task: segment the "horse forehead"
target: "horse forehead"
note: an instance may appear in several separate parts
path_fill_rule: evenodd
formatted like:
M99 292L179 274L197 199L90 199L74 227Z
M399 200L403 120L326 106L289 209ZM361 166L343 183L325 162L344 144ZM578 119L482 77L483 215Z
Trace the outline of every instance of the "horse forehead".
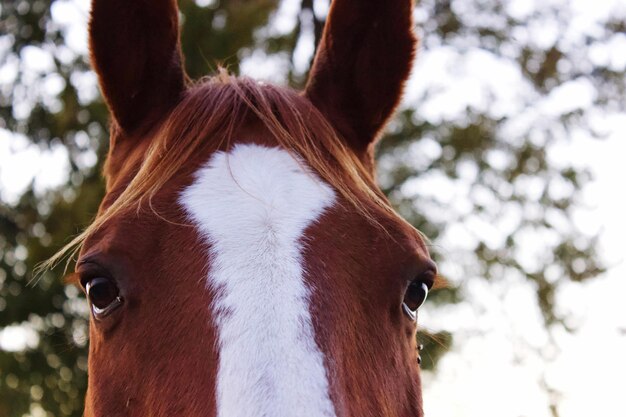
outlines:
M198 162L192 186L186 189L187 202L181 201L189 215L189 207L195 207L207 215L204 221L214 223L214 234L224 229L224 236L240 241L247 238L254 231L266 232L271 228L290 228L303 239L306 227L321 221L319 214L333 207L332 215L322 221L330 227L336 222L351 224L354 229L353 239L363 235L363 239L369 240L374 238L378 245L393 247L394 251L421 258L430 258L428 249L422 234L409 223L380 209L371 202L363 201L364 205L372 204L372 212L382 228L363 218L354 210L345 208L350 205L311 170L306 161L291 152L279 147L266 132L257 132L253 140L244 139L234 144L230 151L218 151L204 158L204 163ZM221 208L220 212L208 217L208 210L201 210L206 204L212 209ZM237 229L242 233L227 233ZM316 238L317 233L307 237Z
M276 218L276 223L288 223L295 218L305 216L308 211L318 212L323 207L325 201L334 199L334 192L313 173L302 160L280 148L249 144L236 144L230 152L216 152L196 174L194 184L186 191L187 203L206 203L207 198L212 201L211 208L239 204L246 205L240 210L245 213L250 210L260 210L267 215L291 212L293 216L284 219Z

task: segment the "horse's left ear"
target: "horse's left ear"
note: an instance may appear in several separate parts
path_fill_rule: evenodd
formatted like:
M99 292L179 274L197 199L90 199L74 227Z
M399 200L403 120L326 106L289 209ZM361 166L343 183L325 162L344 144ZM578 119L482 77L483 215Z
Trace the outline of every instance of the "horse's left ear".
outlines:
M89 39L92 64L97 72L101 89L111 112L118 125L127 136L146 128L166 113L177 101L184 90L186 77L184 73L179 44L178 10L176 0L92 0L92 6L89 33Z
M404 85L410 73L417 43L413 29L412 10L413 0L333 0L319 48L314 61L305 94L348 142L349 146L361 157L371 158L374 142L400 102Z

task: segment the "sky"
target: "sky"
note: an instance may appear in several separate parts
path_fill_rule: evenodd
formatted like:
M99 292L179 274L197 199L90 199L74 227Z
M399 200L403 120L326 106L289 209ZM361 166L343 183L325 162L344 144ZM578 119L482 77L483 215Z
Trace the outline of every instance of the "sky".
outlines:
M595 120L608 132L606 139L594 140L579 132L549 149L551 158L591 169L595 179L583 189L581 206L574 215L575 224L586 234L600 233L600 252L609 268L603 276L586 283L566 286L557 295L564 312L578 327L575 333L555 332L551 348L532 291L526 282L512 278L500 283L474 279L465 289L468 301L459 305L424 310L420 317L421 325L429 329L451 331L459 341L441 361L436 375L424 374L424 399L427 417L552 417L548 405L558 399L559 417L624 417L623 391L626 386L626 308L623 303L626 292L626 252L622 241L626 227L626 200L623 196L626 167L622 159L626 152L626 113L600 114ZM487 106L502 115L511 115L519 111L515 101L525 94L521 77L506 62L478 50L470 51L462 57L463 74L450 72L450 65L459 59L454 50L444 46L419 53L403 106L411 106L425 88L438 84L441 92L424 105L424 117L436 124L445 122L470 106ZM61 145L44 154L25 139L0 130L0 192L3 199L13 202L32 180L37 190L58 186L67 180L67 153ZM58 0L52 17L66 28L71 49L82 54L86 51L86 32L87 0ZM576 81L554 91L544 102L537 102L529 119L569 108L584 108L592 99L589 85ZM595 23L621 7L618 0L570 0L575 13L571 21L572 36L592 30ZM257 53L242 63L242 71L256 78L281 82L280 67L286 63L279 58L270 59ZM593 53L596 60L609 60L618 68L626 67L625 38ZM273 31L288 31L299 2L286 0L274 20ZM452 228L440 243L453 258L464 251L462 228ZM0 347L14 349L19 338L25 343L34 343L31 335L13 328L0 333ZM305 37L298 43L295 66L304 71L312 50L312 38ZM521 17L529 14L541 3L537 0L521 0L510 2L510 12ZM33 49L24 58L35 71L46 71L46 58ZM84 79L86 99L96 93L93 77L87 74ZM555 35L548 25L540 31L539 43ZM316 13L327 13L325 1L316 1ZM541 383L543 379L556 391L551 395ZM453 265L443 265L454 275L460 275ZM497 91L495 96L486 99L484 91ZM12 74L0 72L0 83ZM557 4L563 0L541 0ZM49 88L55 88L53 79Z
M446 355L438 366L437 375L426 375L424 394L426 414L439 417L492 417L552 416L548 405L557 401L559 417L581 417L585 416L624 417L623 391L626 386L626 307L623 296L626 292L626 252L622 241L626 227L626 200L623 193L626 167L622 159L626 152L626 114L599 114L596 123L608 133L605 140L594 140L577 131L567 140L552 147L548 153L554 163L566 161L578 167L590 169L595 179L583 190L580 207L574 215L575 224L587 235L600 234L599 251L608 266L607 273L583 285L569 284L556 295L569 320L577 326L576 333L556 332L553 347L547 347L548 335L542 327L532 288L512 278L500 283L475 280L466 289L469 303L448 308L426 309L420 318L423 326L430 329L451 331L458 341L451 354ZM478 50L469 52L464 58L464 70L459 74L448 70L457 53L444 46L420 54L410 85L407 103L435 82L445 91L427 103L425 117L434 123L446 121L469 106L487 106L510 117L520 110L514 105L524 93L521 78L504 60ZM568 109L585 108L593 98L590 86L579 80L557 89L543 101L537 101L531 110L538 113L529 116L530 120L557 114ZM594 25L614 10L623 10L626 5L608 1L571 1L575 13L570 23L571 36L581 36L594 29ZM603 50L592 51L594 61L611 61L616 68L625 69L624 50L626 37L618 38ZM463 233L443 237L440 243L452 259L463 254ZM517 1L510 4L522 16L538 5L536 1ZM551 36L548 26L541 33L540 42ZM555 392L548 393L541 381L546 381ZM485 91L496 92L495 96L485 100ZM488 225L482 225L481 232L489 231Z
M442 417L472 416L549 417L547 406L551 400L539 382L545 377L558 391L560 417L586 417L592 415L607 417L624 417L623 393L626 382L626 307L623 300L626 289L626 252L622 241L626 227L626 200L623 193L626 167L622 160L626 150L626 115L614 118L613 134L605 141L594 141L578 138L564 151L563 155L591 168L596 178L585 190L583 200L587 208L579 210L577 222L586 230L601 230L600 251L610 268L600 277L582 285L570 285L558 297L576 320L579 329L573 334L559 333L557 339L558 351L552 353L554 359L547 361L529 350L525 344L541 343L546 336L536 325L540 319L533 309L532 290L523 284L499 287L491 283L482 283L470 289L472 302L481 307L430 312L426 310L421 318L423 325L437 329L445 329L461 335L468 329L481 328L481 333L468 332L453 353L445 356L439 365L437 375L426 379L424 396L427 415Z

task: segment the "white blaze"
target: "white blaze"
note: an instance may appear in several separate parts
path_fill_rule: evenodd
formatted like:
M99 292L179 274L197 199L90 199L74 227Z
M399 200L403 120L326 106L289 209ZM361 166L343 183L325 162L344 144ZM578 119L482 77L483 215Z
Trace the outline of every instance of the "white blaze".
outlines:
M210 267L206 283L216 295L211 308L218 331L219 364L217 382L217 417L331 417L336 415L328 391L328 383L323 357L315 341L309 306L310 292L304 282L302 257L303 233L335 200L334 191L284 150L253 145L236 145L229 154L218 152L197 172L195 182L183 192L181 202L210 248Z

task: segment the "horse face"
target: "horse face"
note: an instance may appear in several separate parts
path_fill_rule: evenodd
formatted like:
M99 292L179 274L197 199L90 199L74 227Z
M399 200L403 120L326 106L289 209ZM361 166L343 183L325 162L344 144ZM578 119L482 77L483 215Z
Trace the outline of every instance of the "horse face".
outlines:
M250 82L233 80L192 88L185 87L178 42L176 2L164 0L150 2L94 0L90 30L92 58L113 117L110 152L106 167L107 189L95 227L84 241L76 270L91 302L89 377L85 416L309 416L421 416L421 390L415 341L416 324L412 315L434 279L435 269L419 234L365 193L346 193L342 184L358 189L350 175L334 177L318 167L334 166L333 149L346 149L356 166L367 178L373 176L372 145L397 104L414 52L409 0L388 2L338 0L334 1L305 95L250 86ZM217 113L230 114L223 91L252 91L254 102L269 101L271 112L244 112L232 126L227 143L209 143L186 153L188 142L171 136L190 129L183 137L194 137L194 128L179 119L184 116L202 126ZM342 145L304 148L280 138L275 124L267 123L275 109L290 108L309 117L296 126L313 131L327 124L342 138ZM159 185L154 195L134 197L149 200L150 209L116 210L121 201L150 181ZM185 155L184 163L171 173L161 153Z

